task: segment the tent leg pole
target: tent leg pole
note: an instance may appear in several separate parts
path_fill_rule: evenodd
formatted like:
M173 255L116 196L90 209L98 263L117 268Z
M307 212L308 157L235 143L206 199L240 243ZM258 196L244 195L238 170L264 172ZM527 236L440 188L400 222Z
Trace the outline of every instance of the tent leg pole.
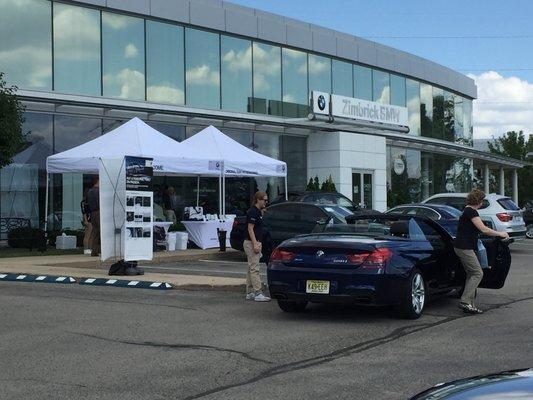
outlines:
M284 179L285 193L285 199L287 202L288 198L287 179L287 177L286 175Z
M199 199L200 183L200 176L198 176L197 179L197 200L196 205L198 208L199 204Z
M225 195L226 189L226 178L224 173L223 171L222 190L222 204L223 206L222 211L222 215L224 215L225 217L226 211Z
M47 171L46 176L46 181L45 200L45 208L44 223L44 227L45 235L47 235L48 221L48 210L49 190L49 174Z

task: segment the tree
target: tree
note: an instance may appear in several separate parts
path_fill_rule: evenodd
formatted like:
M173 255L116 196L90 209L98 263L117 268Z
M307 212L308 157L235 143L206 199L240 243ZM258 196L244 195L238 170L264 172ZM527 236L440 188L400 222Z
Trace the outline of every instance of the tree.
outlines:
M330 192L336 192L336 188L332 178L331 175L322 183L321 190L321 191Z
M533 135L529 135L527 141L524 132L509 131L499 138L493 138L488 144L489 151L494 154L505 156L524 161L526 161L526 153L533 151ZM527 166L518 170L518 186L519 204L521 205L528 200L533 199L533 167Z
M0 168L7 165L11 164L13 156L19 152L25 143L25 136L22 130L24 108L15 95L17 88L16 86L7 86L4 78L4 74L0 71Z

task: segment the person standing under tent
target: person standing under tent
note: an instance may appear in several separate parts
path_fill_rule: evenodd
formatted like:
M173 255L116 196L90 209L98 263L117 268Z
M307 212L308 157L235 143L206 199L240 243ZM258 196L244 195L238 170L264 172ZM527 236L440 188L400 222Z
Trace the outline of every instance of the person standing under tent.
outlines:
M92 246L91 240L92 232L92 225L90 219L90 212L88 202L88 188L84 193L80 206L82 215L82 224L84 227L84 237L83 241L84 249L84 254L90 254Z
M101 251L100 240L100 221L99 198L99 179L96 177L93 187L88 191L87 195L87 199L89 207L90 215L90 221L92 225L91 238L91 256L99 256Z
M267 193L263 191L257 191L254 196L254 203L247 213L245 239L243 245L247 259L248 267L246 283L246 300L253 300L259 302L267 302L271 300L270 297L265 296L262 292L262 286L260 276L260 263L262 246L263 226L262 214L268 200Z

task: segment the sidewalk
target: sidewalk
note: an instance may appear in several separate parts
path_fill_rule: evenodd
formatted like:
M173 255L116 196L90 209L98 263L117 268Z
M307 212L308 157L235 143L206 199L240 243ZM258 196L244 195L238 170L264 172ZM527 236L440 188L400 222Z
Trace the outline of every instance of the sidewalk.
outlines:
M174 289L200 290L204 289L215 290L227 290L244 291L245 280L240 278L221 277L194 275L186 275L166 273L156 273L146 272L141 276L132 277L126 276L112 277L108 276L107 271L112 262L102 263L99 258L82 255L63 255L59 256L41 256L4 258L0 259L0 273L65 276L77 278L107 278L170 283ZM160 252L154 254L154 259L150 262L143 261L141 265L153 265L183 261L196 261L201 259L224 260L235 258L239 253L231 248L223 254L216 249L190 249L182 252Z

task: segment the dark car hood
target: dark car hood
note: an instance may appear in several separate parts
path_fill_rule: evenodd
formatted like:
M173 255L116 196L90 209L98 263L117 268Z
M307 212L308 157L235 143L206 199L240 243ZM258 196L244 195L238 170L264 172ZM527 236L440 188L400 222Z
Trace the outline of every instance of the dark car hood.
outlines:
M507 371L494 374L484 375L453 381L447 383L439 384L411 398L411 400L439 400L443 399L452 400L526 400L533 399L533 369L523 369L519 370Z

